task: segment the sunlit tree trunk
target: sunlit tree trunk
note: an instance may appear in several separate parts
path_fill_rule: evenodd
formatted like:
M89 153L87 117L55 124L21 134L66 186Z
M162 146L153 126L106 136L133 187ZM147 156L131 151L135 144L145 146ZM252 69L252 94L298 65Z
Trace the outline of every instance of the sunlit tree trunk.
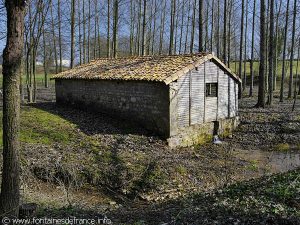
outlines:
M72 0L71 5L71 53L70 68L73 68L74 67L75 53L75 0Z
M292 98L293 84L293 72L294 54L295 42L296 24L297 6L297 0L294 0L293 16L293 20L292 37L291 46L290 63L290 68L289 85L288 94L288 98Z
M59 57L60 61L59 66L59 70L61 73L63 69L62 68L62 43L61 26L61 5L60 0L58 0L57 2L58 10L57 8L58 20L58 31L59 47Z
M113 57L115 58L117 57L118 45L117 35L118 31L118 20L119 14L118 10L119 6L119 0L114 0L114 11L113 15L114 13L113 20Z
M285 24L284 41L283 53L282 68L281 80L280 97L280 102L283 102L284 94L284 83L286 71L285 63L286 59L287 41L288 26L289 12L289 6L290 0L287 0L287 4L286 17Z
M203 23L204 7L203 0L199 0L199 52L203 52L203 34L204 30L203 27ZM208 21L207 22L208 24Z
M193 8L192 23L191 37L190 48L190 53L193 53L194 47L194 39L195 33L196 13L196 5L197 1L195 0L194 3Z
M260 56L259 75L259 84L258 97L258 101L256 105L256 107L265 107L265 83L266 55L267 55L266 48L266 15L265 17L266 11L265 0L260 0L260 48Z
M255 16L256 4L256 0L253 0L253 6L252 23L252 30L251 47L251 53L250 70L250 75L251 79L249 95L251 97L253 96L254 80L254 46L255 42L254 41L255 25Z
M270 15L269 42L269 59L268 57L269 63L269 76L268 80L269 84L268 93L268 99L267 103L268 105L272 105L273 103L273 87L274 65L274 53L275 49L274 36L274 0L270 0Z

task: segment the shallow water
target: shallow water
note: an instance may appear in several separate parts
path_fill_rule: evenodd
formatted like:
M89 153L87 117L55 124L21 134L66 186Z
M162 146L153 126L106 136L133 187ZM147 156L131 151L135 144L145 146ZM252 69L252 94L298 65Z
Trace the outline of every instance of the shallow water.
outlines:
M242 160L248 161L252 166L252 168L259 170L261 174L270 173L275 173L284 172L300 167L300 152L295 152L291 151L283 152L270 151L254 150L247 151L243 150L237 150L239 151L235 151L235 156Z

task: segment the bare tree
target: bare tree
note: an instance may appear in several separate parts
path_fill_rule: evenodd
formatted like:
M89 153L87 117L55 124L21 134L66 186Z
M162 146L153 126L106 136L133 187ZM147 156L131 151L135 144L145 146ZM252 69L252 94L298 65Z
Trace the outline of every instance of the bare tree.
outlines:
M282 68L282 72L280 93L280 102L283 102L284 92L284 83L286 70L285 65L286 58L287 42L288 23L289 15L289 8L290 0L287 0L286 18L285 23L284 41L283 53Z
M241 22L240 40L240 46L239 63L239 75L241 78L242 74L242 68L243 52L243 42L244 38L243 40L244 30L244 10L245 0L242 0L242 4L241 8L242 6ZM243 90L245 86L244 85L246 84L243 84Z
M73 68L74 67L75 51L75 0L72 0L71 5L71 53L70 68Z
M53 6L52 0L50 0L49 4L50 4L51 21L52 29L53 46L55 59L55 69L57 75L58 72L58 62L57 49L56 42L55 27L53 13L53 9L52 4Z
M117 35L118 31L118 20L119 14L118 10L119 6L119 0L114 0L114 5L113 26L113 57L115 58L117 57L118 45Z
M260 0L260 48L260 56L259 75L259 84L258 97L258 101L256 105L256 107L265 107L265 77L266 61L266 57L267 53L266 48L266 9L265 0Z
M199 0L199 52L203 52L203 35L204 31L203 26L203 21L204 9L203 0ZM207 22L206 25L208 22L207 20Z
M174 46L174 37L175 23L176 7L176 0L171 0L171 17L170 30L170 34L169 51L169 55L173 54Z
M161 20L160 27L160 32L159 47L159 56L162 53L164 32L165 25L166 9L166 5L167 1L165 0L163 0L164 4L164 6L162 10Z
M255 26L255 16L256 4L256 0L253 0L253 6L252 23L252 30L251 47L251 53L250 70L250 75L251 79L250 86L249 96L251 97L253 96L254 80L254 66L253 68L254 62L254 47L255 41L254 43Z
M227 52L226 54L227 42L227 0L224 0L224 17L223 32L223 60L225 64L227 63L226 56Z
M292 39L291 46L290 63L290 70L289 85L288 94L288 98L292 98L293 84L293 72L294 54L295 42L296 24L297 6L297 0L294 0L293 17Z
M194 0L193 8L192 23L191 38L190 49L190 53L193 53L194 45L195 28L196 18L196 6L197 2L198 1Z
M273 70L274 62L274 53L275 49L274 36L274 0L270 0L270 19L269 44L269 59L268 57L269 63L269 76L268 80L269 84L268 93L268 99L267 103L268 105L272 105L273 101L273 84L274 68Z
M144 55L145 55L145 51L146 39L146 20L147 4L147 0L143 0L143 15L142 30L142 45L141 54Z
M110 0L107 0L107 42L106 40L107 44L106 42L107 52L107 56L109 59L111 55L111 51L110 36Z
M61 73L63 69L62 68L62 41L61 28L62 24L61 17L61 4L60 0L58 0L57 3L57 7L58 23L58 31L59 47L59 60L60 58L59 63L60 61L59 66L59 70Z

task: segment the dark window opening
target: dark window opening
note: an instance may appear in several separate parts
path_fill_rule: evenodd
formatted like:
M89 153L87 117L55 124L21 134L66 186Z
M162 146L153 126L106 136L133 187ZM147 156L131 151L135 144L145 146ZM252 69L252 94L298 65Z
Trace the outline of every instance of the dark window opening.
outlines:
M206 83L206 97L218 97L218 83Z

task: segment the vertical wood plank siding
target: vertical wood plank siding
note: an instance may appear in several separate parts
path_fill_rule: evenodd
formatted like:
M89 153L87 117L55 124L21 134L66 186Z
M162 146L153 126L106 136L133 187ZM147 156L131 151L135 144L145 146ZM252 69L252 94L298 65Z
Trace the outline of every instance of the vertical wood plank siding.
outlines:
M194 69L178 79L177 83L178 87L177 98L178 99L177 116L178 128L183 128L191 125L200 124L204 122L209 122L236 116L238 108L238 99L237 101L238 87L236 81L223 71L218 65L213 62L208 61L199 66L198 69ZM218 97L206 97L206 83L218 83Z
M218 118L227 118L228 116L228 110L230 98L228 98L228 79L230 79L228 75L224 73L224 71L220 69L219 70L218 90Z
M230 117L232 117L236 116L236 90L235 83L231 78L230 80L230 106L229 104L230 112Z
M204 64L203 64L199 66L198 71L196 70L191 71L191 79L190 77L191 83L191 94L190 92L191 98L191 113L190 111L191 117L191 125L203 123L204 115L204 101L205 97L204 93L206 93L202 90L206 89L204 87Z
M218 98L216 97L207 97L206 99L206 103L205 108L206 106L205 118L205 122L215 121L217 120L218 108ZM205 82L208 83L217 83L218 81L218 75L219 69L217 65L212 62L205 62L205 69L206 67L205 74Z
M178 79L178 127L180 128L185 127L190 125L190 101L190 73L188 73Z

